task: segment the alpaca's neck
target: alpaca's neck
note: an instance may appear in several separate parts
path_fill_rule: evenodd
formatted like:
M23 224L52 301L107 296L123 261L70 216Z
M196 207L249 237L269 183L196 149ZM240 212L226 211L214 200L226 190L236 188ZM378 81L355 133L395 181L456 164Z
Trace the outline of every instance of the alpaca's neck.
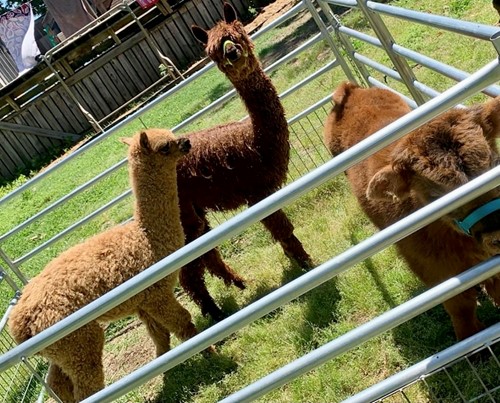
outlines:
M164 240L167 232L182 233L182 228L180 222L180 213L177 186L177 178L176 171L173 167L167 171L154 172L154 170L143 167L135 167L130 176L132 187L135 197L135 206L134 219L138 226L144 230L148 237L152 240Z
M253 127L255 137L264 136L265 140L275 142L279 139L275 137L282 137L287 140L288 138L288 128L283 107L280 102L278 94L269 77L259 68L244 79L232 82L243 101L248 111Z

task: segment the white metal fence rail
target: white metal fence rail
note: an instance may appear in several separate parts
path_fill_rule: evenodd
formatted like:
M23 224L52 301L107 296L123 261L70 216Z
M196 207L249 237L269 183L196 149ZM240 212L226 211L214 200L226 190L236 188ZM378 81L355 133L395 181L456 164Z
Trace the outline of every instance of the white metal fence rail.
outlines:
M490 96L500 95L500 88L494 84L500 80L500 67L498 57L472 75L397 44L379 15L386 15L490 41L496 52L500 50L500 36L497 28L408 10L384 4L361 0L318 0L316 5L309 0L303 0L281 17L255 35L254 39L300 13L310 12L320 31L287 55L266 68L267 73L273 71L322 39L332 48L335 59L280 95L283 99L322 75L339 67L347 79L375 86L386 87L376 76L381 74L405 85L411 98L405 97L415 110L334 159L330 160L322 145L319 132L330 100L328 95L289 120L291 132L299 141L310 135L312 147L305 151L318 155L324 164L317 167L314 160L298 157L291 160L291 177L295 181L273 195L225 222L216 228L62 321L19 346L13 348L11 340L0 339L4 344L0 358L0 377L9 376L9 390L3 391L5 401L33 401L43 380L39 377L45 364L35 357L27 359L48 345L61 338L115 306L266 216L286 205L447 109L481 91ZM115 399L155 376L171 368L212 344L342 272L448 212L500 184L500 166L323 264L203 332L86 400L90 402L106 402ZM500 271L500 258L494 258L402 305L346 335L339 338L227 398L226 401L250 401L329 359L433 306ZM22 264L104 211L130 195L130 189L21 256L10 256L1 248L4 242L126 165L123 159L109 167L96 177L77 186L70 192L0 236L0 256L8 267L1 267L0 279L11 291L12 299L0 323L0 334L5 334L5 326L10 309L20 295L20 285L28 280L21 268ZM212 63L102 135L0 200L0 208L41 181L50 180L50 175L111 135L211 69ZM451 360L437 361L433 367L418 365L412 376L396 375L396 380L389 380L373 392L367 389L357 401L379 399L416 381L416 377L450 364ZM343 26L341 19L330 12L329 4L360 8L377 37ZM459 82L441 94L417 79L407 61L412 61ZM358 53L352 43L353 38L385 50L393 65L387 66ZM236 95L234 89L173 128L178 131ZM495 326L474 338L484 345L500 338L499 327ZM477 348L478 344L467 341L452 348L451 356L455 359ZM31 377L32 381L16 384L17 377ZM355 335L360 339L354 343L344 343ZM416 304L421 307L412 313L406 310Z

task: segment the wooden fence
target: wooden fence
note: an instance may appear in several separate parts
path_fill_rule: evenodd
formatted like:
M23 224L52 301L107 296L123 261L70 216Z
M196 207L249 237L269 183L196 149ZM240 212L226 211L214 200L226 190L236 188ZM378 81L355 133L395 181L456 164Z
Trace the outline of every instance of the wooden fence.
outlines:
M181 71L185 71L189 65L203 56L203 50L191 33L190 28L193 23L209 28L222 17L222 0L191 0L180 3L174 10L163 0L151 9L143 10L135 3L117 6L78 33L49 51L41 62L31 70L0 89L0 181L10 180L20 173L37 166L40 160L56 155L62 146L71 144L98 127L103 127L112 123L128 104L161 83L173 85L180 79L174 75L162 76L159 65L168 65L160 55L168 57ZM232 3L241 15L245 15L248 8L247 0L233 0Z

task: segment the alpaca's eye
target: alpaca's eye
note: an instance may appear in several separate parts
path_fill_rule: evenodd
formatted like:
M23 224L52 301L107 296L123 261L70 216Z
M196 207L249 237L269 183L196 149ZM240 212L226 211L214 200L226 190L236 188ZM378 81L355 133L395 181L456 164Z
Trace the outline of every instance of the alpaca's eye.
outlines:
M161 154L168 155L170 150L170 145L168 142L167 144L161 147L159 151Z

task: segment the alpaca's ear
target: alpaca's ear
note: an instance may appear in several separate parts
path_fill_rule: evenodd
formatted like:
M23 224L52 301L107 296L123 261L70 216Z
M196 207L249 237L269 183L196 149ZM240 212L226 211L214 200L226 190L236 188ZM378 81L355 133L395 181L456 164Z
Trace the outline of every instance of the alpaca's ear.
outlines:
M122 137L118 140L121 142L127 145L128 146L130 146L132 143L132 138L126 137Z
M225 2L224 5L224 21L227 23L231 23L237 20L237 14L234 8L231 4Z
M208 42L208 33L202 28L196 25L192 25L191 28L192 32L197 40L203 44L204 45L206 45Z
M394 171L391 165L387 165L376 173L369 182L366 193L366 197L370 200L398 201L406 199L410 194L410 184L408 178L403 178L401 174Z
M480 108L480 115L479 124L482 126L485 137L489 140L494 142L496 138L500 138L500 96L489 100L483 104Z
M332 96L333 101L337 105L342 105L346 100L349 95L354 89L359 88L356 84L349 82L342 82L337 88L334 92Z
M147 150L151 150L151 146L148 138L146 132L141 132L140 135L140 144L143 149Z

